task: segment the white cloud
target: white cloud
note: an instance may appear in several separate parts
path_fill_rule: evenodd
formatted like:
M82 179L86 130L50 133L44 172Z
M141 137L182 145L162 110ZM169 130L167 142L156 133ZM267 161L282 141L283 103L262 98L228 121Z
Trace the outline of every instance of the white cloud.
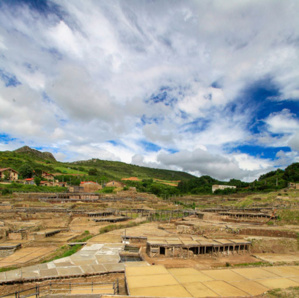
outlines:
M8 87L2 82L0 73L0 132L29 144L52 147L61 152L58 156L69 160L94 158L113 159L159 167L177 168L200 174L212 174L216 171L218 176L226 179L234 175L248 179L274 165L274 160L253 158L246 154L226 153L225 149L249 142L274 146L289 146L294 150L298 150L298 117L281 102L281 111L265 116L266 130L253 135L248 127L255 115L255 106L241 104L244 88L256 81L269 77L279 90L279 100L299 99L299 71L298 40L299 36L298 1L293 0L277 1L181 1L173 3L169 1L60 1L53 1L60 9L59 15L49 12L44 14L29 8L26 4L10 6L9 2L2 4L0 15L0 70L15 76L21 85ZM154 143L162 148L160 152L148 152L141 143L142 139ZM167 99L156 103L149 99L152 95L162 93L161 86L167 89ZM288 154L288 161L296 160L296 155ZM108 140L117 140L116 145L110 144ZM167 149L179 151L171 155ZM271 133L283 135L274 138ZM5 143L4 148L12 148Z
M224 94L222 89L209 87L207 88L199 88L196 95L191 96L187 96L182 100L178 103L178 108L187 113L192 115L196 117L200 116L204 116L206 111L215 106L224 106L228 101Z
M289 109L283 109L281 112L275 113L270 114L268 118L265 121L269 127L268 130L274 133L293 133L299 130L299 121L297 118L296 120L296 115L292 114Z
M294 150L299 151L299 132L296 132L290 139L288 145Z
M192 151L185 150L171 155L163 153L161 153L157 156L157 160L162 164L168 166L176 166L180 168L184 171L196 173L198 175L208 175L221 180L227 180L232 178L249 180L247 178L257 178L260 172L262 172L270 167L270 165L263 161L263 165L258 161L245 155L246 154L240 155L230 156L217 154L213 154L207 151L199 149Z

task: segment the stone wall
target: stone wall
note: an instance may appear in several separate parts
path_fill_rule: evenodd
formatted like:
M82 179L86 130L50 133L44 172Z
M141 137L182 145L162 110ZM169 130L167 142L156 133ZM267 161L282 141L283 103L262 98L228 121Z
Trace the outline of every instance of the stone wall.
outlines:
M13 249L9 249L5 250L0 250L0 256L1 258L9 256L13 254L15 250Z
M297 239L297 233L292 231L282 231L278 230L260 229L253 229L247 228L245 229L239 229L239 234L246 235L262 236L273 237L277 237L292 238Z
M252 253L271 253L284 254L293 253L297 252L297 240L288 238L279 238L275 239L271 238L258 238L256 239L252 238L251 241L252 245L251 250Z

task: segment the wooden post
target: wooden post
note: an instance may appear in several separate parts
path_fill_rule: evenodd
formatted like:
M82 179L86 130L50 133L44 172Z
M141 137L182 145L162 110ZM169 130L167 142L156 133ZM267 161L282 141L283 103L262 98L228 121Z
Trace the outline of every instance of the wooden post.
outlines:
M36 285L36 297L38 298L39 296L39 287L40 286Z

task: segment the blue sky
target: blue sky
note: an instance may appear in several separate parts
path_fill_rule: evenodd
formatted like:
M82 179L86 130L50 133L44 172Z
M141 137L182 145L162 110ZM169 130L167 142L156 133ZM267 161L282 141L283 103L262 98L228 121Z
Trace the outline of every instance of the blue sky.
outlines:
M298 0L253 0L153 1L51 0L45 1L0 1L0 150L12 150L24 145L52 152L59 161L70 161L96 158L121 161L146 166L186 171L195 175L208 175L225 180L233 178L251 181L264 173L299 161L299 19L297 15L299 4Z

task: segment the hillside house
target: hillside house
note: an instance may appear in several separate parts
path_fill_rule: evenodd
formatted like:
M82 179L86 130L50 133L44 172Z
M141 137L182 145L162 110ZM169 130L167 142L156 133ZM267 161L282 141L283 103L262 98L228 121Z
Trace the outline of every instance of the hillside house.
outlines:
M140 181L142 180L136 177L130 177L128 178L123 178L120 180L125 181Z
M52 181L41 181L40 184L42 186L55 186L55 183Z
M45 172L42 173L42 178L46 178L45 179L54 181L55 177L53 176L55 175Z
M292 189L299 189L299 183L294 183L290 182L289 184L289 188Z
M11 168L0 168L0 179L12 181L17 181L18 179L18 172Z
M29 185L35 185L34 178L27 178L23 180L24 182L24 184Z
M90 181L85 181L87 182L82 182L80 183L80 187L83 187L84 192L94 192L100 189L102 189L102 186L96 182Z

